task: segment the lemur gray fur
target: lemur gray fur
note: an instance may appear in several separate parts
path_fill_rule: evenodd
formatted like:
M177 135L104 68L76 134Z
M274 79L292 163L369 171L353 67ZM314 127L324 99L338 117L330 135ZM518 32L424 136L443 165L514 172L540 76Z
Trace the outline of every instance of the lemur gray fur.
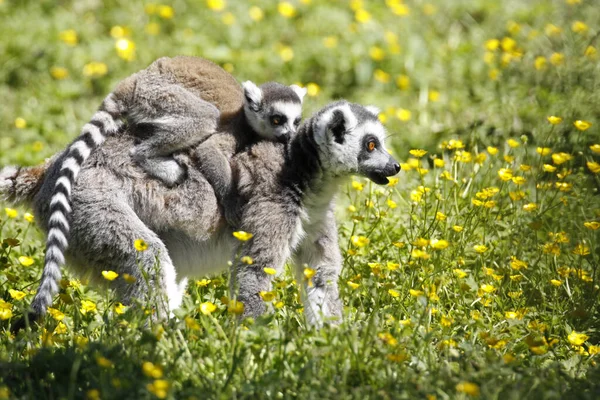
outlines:
M175 156L188 169L188 176L179 186L171 187L149 177L128 157L128 149L134 143L126 136L111 138L92 155L81 171L79 184L73 188L72 236L67 255L70 265L98 279L102 270L111 269L138 277L136 283L129 285L119 279L112 283L122 301L130 302L133 297L140 298L149 290L162 289L169 301L159 313L164 314L181 304L188 276L201 276L224 269L234 254L252 257L252 266L237 260L232 267L233 284L238 286L237 298L245 305L244 315L257 316L264 312L265 306L258 293L270 290L271 278L263 269L270 266L280 274L286 261L291 256L299 271L305 263L316 270L312 286L306 286L305 313L309 324L320 325L325 317L342 317L337 282L342 263L333 211L337 189L351 174L360 174L382 185L401 168L384 147L385 129L372 111L360 105L339 101L326 106L301 125L296 136L288 144L262 141L235 155L231 161L235 190L229 195L239 197L241 221L235 227L227 223L226 214L233 211L223 207L195 161L204 144L193 146ZM5 171L0 182L5 198L33 205L38 220L45 230L51 214L48 199L60 174L60 165L67 155L63 154L47 165L45 173L36 168ZM58 276L44 274L42 280L53 280L52 284L41 284L38 296L46 298L45 304L50 304ZM151 281L153 288L148 288L141 271L152 272L157 259L161 273ZM241 243L232 237L232 231L240 229L254 234L250 240ZM133 241L142 238L149 244L148 250L140 253L134 249Z
M271 81L259 87L249 81L240 86L235 78L214 63L201 58L180 56L173 58L160 58L145 69L120 82L114 91L105 98L100 108L83 128L81 134L69 147L61 161L60 174L49 200L51 215L49 220L44 272L52 276L59 276L69 235L70 195L81 168L92 153L107 137L126 133L134 136L137 140L131 150L132 157L145 171L169 185L174 185L184 178L184 169L171 157L174 152L205 140L212 144L203 147L205 155L198 153L201 170L217 191L219 198L226 198L230 185L229 159L237 151L256 140L287 140L295 131L300 121L302 99L306 91L295 85L288 87ZM32 307L38 312L48 307L47 299L36 297ZM54 284L52 279L43 279L42 284ZM123 119L127 120L127 129L123 130Z

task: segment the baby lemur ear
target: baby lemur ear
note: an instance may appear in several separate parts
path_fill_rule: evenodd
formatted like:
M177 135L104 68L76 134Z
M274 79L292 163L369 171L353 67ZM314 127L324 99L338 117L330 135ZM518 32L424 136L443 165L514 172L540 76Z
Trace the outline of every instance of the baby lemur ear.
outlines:
M259 111L261 107L263 96L261 89L251 81L245 81L242 85L244 92L245 99L251 110L255 111Z
M335 108L332 112L331 117L327 125L327 129L331 132L335 141L340 144L344 144L344 136L355 128L357 124L357 120L355 116L348 105L346 104Z
M380 108L376 107L378 106L370 105L365 106L365 107L369 112L377 117L378 117L381 112Z
M296 93L300 100L300 103L304 102L303 101L303 99L307 92L307 89L305 88L301 88L300 86L296 85L291 85L290 88Z

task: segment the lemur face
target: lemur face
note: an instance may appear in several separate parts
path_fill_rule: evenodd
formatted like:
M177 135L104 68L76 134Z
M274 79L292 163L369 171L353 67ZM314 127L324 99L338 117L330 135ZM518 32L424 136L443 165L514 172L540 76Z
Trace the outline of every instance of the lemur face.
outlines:
M315 131L315 139L322 154L322 162L327 163L332 172L338 175L349 174L359 174L368 178L378 184L385 184L389 182L388 177L395 175L400 171L400 165L386 150L384 142L386 134L385 129L377 117L378 110L372 107L366 107L355 104L343 102L338 102L323 111L321 116L317 116Z
M263 139L282 142L287 142L296 132L301 121L302 107L302 100L307 90L294 85L288 87L274 82L269 82L258 87L249 81L243 83L245 99L244 107L246 118L251 126Z

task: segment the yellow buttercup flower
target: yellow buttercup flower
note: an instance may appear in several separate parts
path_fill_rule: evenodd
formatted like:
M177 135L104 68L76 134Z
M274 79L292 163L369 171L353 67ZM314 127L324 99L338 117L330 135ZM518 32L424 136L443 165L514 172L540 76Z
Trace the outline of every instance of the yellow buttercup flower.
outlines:
M480 392L480 390L479 386L475 383L467 381L462 381L456 385L456 391L462 393L464 393L470 396L474 397L479 396Z
M600 164L597 162L587 162L586 164L589 170L595 174L596 174L600 173Z
M463 227L459 225L454 225L452 228L454 231L458 233L463 231L464 227Z
M57 335L66 333L67 331L67 327L63 322L59 322L59 323L56 327L53 332L53 334L57 334Z
M593 230L598 230L600 227L600 222L594 221L590 222L585 222L584 225L587 228Z
M87 300L82 300L81 303L80 312L85 315L89 313L95 312L97 310L96 305L94 302Z
M508 139L507 142L508 146L512 148L515 148L520 146L520 143L514 139L510 138L512 139Z
M568 336L567 338L570 343L575 346L580 346L586 342L589 338L589 336L583 333L579 333L575 331L572 331Z
M285 1L279 3L277 8L280 15L284 16L286 18L291 18L295 16L296 14L296 10L294 6L290 3Z
M26 267L30 266L34 263L34 259L30 257L26 256L20 256L18 259L20 264Z
M276 270L274 268L266 267L262 269L264 270L263 271L268 275L274 275L276 274Z
M127 307L121 303L120 302L116 302L118 303L115 303L113 308L115 313L119 315L124 314L126 310Z
M119 274L113 271L109 271L106 270L102 271L102 275L106 280L111 281L115 280L119 275Z
M214 11L221 11L225 8L226 4L225 0L207 0L206 2L208 8Z
M550 282L553 286L557 287L562 285L562 281L554 279L551 279Z
M138 251L144 251L148 249L148 244L142 239L136 239L134 242L134 248Z
M590 150L595 153L598 154L600 154L600 144L594 144L590 146L589 145Z
M13 219L17 217L18 215L18 211L14 209L10 208L5 208L5 213L7 217Z
M406 122L410 120L411 118L411 111L407 110L408 109L399 108L396 113L396 117L401 121Z
M413 249L411 252L411 257L418 259L428 260L431 256L425 251L418 249Z
M232 235L237 239L241 241L247 241L253 237L253 234L243 231L234 231Z
M584 33L588 31L589 29L587 25L584 22L580 21L574 21L571 27L572 31L576 33Z
M57 321L60 321L64 319L65 318L65 314L59 310L51 307L49 307L47 311L52 317L54 319Z
M578 130L583 131L587 130L588 129L592 126L592 123L582 120L576 120L573 124Z
M249 10L249 15L252 20L256 22L257 22L261 21L264 17L264 13L263 11L260 7L256 6L252 6Z
M360 288L360 284L355 283L351 281L347 281L347 285L352 289L354 290L358 288L359 286Z
M427 151L422 149L413 149L408 152L415 157L420 158L427 154Z
M88 77L95 78L105 76L108 72L108 68L106 64L101 62L96 62L94 61L84 65L83 71L83 75Z
M543 170L546 172L551 172L551 173L556 171L557 167L554 166L549 164L544 164L543 166Z
M584 243L580 243L576 245L572 252L573 254L582 256L586 256L590 254L590 248L586 245Z
M104 357L100 356L99 355L96 359L97 365L103 368L111 368L113 365L113 363L108 359Z
M200 305L199 309L201 313L205 315L209 315L217 309L217 306L211 302L204 302Z
M364 185L361 183L357 181L352 181L351 186L352 184L352 188L358 191L362 191L364 189Z
M119 38L115 43L115 48L119 57L127 61L132 61L135 57L135 43L129 39L125 38Z
M372 18L370 13L367 11L361 8L360 8L355 11L355 17L356 21L363 24L369 22Z
M157 379L162 377L163 375L163 370L161 366L148 361L147 361L142 364L142 372L148 377Z
M245 308L244 304L240 301L235 300L231 300L228 305L228 312L234 314L239 315L243 313Z
M543 70L547 68L547 59L543 56L539 56L535 58L534 62L534 66L536 70Z
M477 253L481 254L485 253L488 249L489 248L485 245L481 244L479 245L474 245L473 248Z
M389 289L388 292L392 297L396 298L400 296L400 292L394 289Z
M559 124L564 120L560 117L556 116L548 116L547 119L550 124L555 125Z
M398 75L396 79L396 84L400 90L407 90L410 86L410 78L406 75Z
M457 269L453 269L453 273L460 279L461 279L465 278L468 274L467 272L461 269L455 268Z
M307 267L303 270L304 277L308 280L312 279L315 276L316 272L317 271L311 268Z
M34 222L35 218L31 213L25 213L24 216L24 218L26 221L31 223Z
M355 246L359 247L363 247L367 245L370 241L367 237L363 236L352 236L351 239L352 244Z
M76 31L72 29L68 29L68 30L61 31L59 34L59 39L63 42L67 44L67 45L74 46L78 43L78 36Z
M252 265L254 261L250 256L242 256L240 259L241 262L246 264L248 265Z
M431 247L437 250L441 250L445 249L449 246L449 242L443 239L432 239L430 243Z
M530 203L523 205L523 210L527 212L532 212L536 210L537 210L538 207L537 204L533 203Z
M487 148L487 152L491 155L496 155L498 153L498 149L497 147L489 146Z
M555 164L559 165L569 161L573 158L570 154L563 152L559 152L561 153L556 153L552 154L552 159L554 163Z
M504 181L509 181L511 180L513 176L513 172L511 169L505 168L501 168L497 173L500 179Z
M19 290L9 289L9 295L10 295L12 299L17 300L17 301L23 299L26 295L26 293L22 291Z
M564 63L565 56L561 53L555 52L550 57L550 61L552 65L558 66Z

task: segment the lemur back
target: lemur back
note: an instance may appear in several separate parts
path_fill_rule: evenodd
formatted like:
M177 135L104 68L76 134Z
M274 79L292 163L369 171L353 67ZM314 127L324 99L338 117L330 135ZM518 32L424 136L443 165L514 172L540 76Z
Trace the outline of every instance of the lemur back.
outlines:
M147 68L122 81L111 94L107 96L88 124L84 124L81 135L67 148L50 200L50 214L46 247L45 265L38 293L31 306L37 314L43 314L57 290L56 277L60 277L60 266L65 263L64 252L68 245L70 202L71 191L81 168L93 150L102 144L106 137L124 132L132 132L136 138L136 144L131 151L132 159L152 176L172 186L184 179L185 171L172 156L175 152L205 140L217 132L249 140L280 140L292 134L296 125L285 124L286 120L296 121L300 117L302 100L305 90L294 85L290 87L277 84L265 84L265 91L249 81L241 85L228 73L214 63L200 58L180 56L158 59ZM230 156L215 148L213 157L218 168L225 168L222 175L218 170L212 181L225 189L228 185L220 175L230 176L225 160ZM273 98L286 100L276 101L271 108L267 103L272 85L282 94ZM263 124L265 118L270 124ZM124 119L128 129L121 129L125 126Z

